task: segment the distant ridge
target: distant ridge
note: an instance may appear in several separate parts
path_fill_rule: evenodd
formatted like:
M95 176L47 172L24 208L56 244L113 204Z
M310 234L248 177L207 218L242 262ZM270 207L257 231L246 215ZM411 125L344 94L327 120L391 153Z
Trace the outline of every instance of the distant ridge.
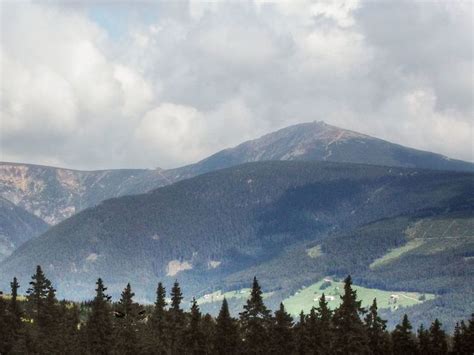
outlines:
M188 178L208 172L249 162L277 160L329 161L387 166L474 172L474 164L458 160L450 159L438 154L413 149L355 132L339 128L319 121L290 126L243 143L233 148L225 149L194 164L170 170L156 169L121 169L90 171L82 171L37 165L5 162L0 163L0 196L41 218L49 224L55 224L86 208L94 206L106 199L127 195L142 193Z

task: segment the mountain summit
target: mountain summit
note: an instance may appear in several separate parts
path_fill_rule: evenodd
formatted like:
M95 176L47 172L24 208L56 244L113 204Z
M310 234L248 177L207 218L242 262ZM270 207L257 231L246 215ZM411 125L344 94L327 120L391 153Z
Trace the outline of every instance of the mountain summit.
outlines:
M222 168L237 165L243 163L270 160L294 160L343 162L387 166L421 168L439 170L474 171L474 164L448 158L439 154L413 149L349 130L343 129L327 124L322 120L290 126L265 135L257 139L245 142L233 148L223 150L195 164L181 168L167 171L167 175L176 178L182 177L183 173L187 177Z

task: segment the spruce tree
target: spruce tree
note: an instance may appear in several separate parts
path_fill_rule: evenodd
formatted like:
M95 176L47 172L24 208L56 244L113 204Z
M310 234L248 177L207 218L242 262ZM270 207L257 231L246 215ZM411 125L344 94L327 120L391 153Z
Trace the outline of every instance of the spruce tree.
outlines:
M7 303L4 299L2 291L0 293L0 354L8 354L12 348L14 340L13 335L9 328L9 318L7 308Z
M213 317L208 313L202 317L201 324L201 328L203 336L204 350L205 354L215 354L216 352L214 349L214 342L216 331L216 323Z
M280 354L284 355L292 353L294 348L294 343L292 327L293 327L293 319L286 311L283 303L280 303L280 307L275 313L273 325L271 331L271 354Z
M369 341L369 348L373 354L384 354L390 352L390 342L389 335L386 330L386 321L379 317L376 299L374 299L364 320L367 333Z
M27 299L28 305L32 313L31 314L34 323L39 324L43 321L43 314L42 314L45 302L51 287L51 283L45 276L39 264L36 269L36 273L32 277L32 281L29 283L30 287L27 291Z
M140 352L137 333L139 329L138 323L142 318L141 314L142 310L140 306L132 300L135 295L132 291L130 283L128 283L121 294L121 298L116 308L115 329L115 345L116 353L130 355L134 355Z
M423 324L421 324L418 330L418 353L421 354L429 354L431 353L430 348L430 342L429 333L425 328Z
M238 331L236 320L232 318L230 314L227 300L224 298L219 314L217 318L216 329L214 343L214 348L216 353L220 355L230 355L238 353L239 336Z
M61 344L63 340L60 333L61 327L60 311L54 288L50 285L46 299L44 303L40 326L40 335L41 339L40 346L41 352L50 354L57 353L61 348Z
M189 318L190 316L189 324L186 330L186 334L185 341L186 341L187 353L191 354L196 355L204 354L204 335L201 329L201 315L198 304L193 297Z
M244 311L240 313L240 318L242 327L244 351L248 354L263 354L268 352L269 344L269 329L271 322L271 312L266 307L263 301L261 288L256 278L254 276L252 287L251 294L244 307Z
M417 352L416 342L415 342L411 324L408 319L408 317L405 313L401 324L398 324L392 333L392 339L393 353L396 355L409 355L416 354Z
M316 337L315 349L318 354L329 354L331 350L332 342L332 312L329 307L325 297L325 294L323 293L319 300L318 305L316 309L318 320L318 333Z
M318 317L316 313L316 310L313 306L310 311L309 315L306 316L306 330L308 342L307 347L307 351L311 353L316 353L316 349L319 342L319 331L318 327L319 327Z
M306 323L306 316L302 310L299 315L299 319L298 323L294 326L295 342L295 353L299 355L304 355L309 353L311 347L310 342L308 337L308 333Z
M169 315L169 328L170 346L171 354L179 354L183 353L184 349L183 339L185 324L185 317L182 309L181 308L181 304L183 297L179 284L176 279L172 288L171 293L171 306L168 313Z
M352 289L352 281L349 275L345 280L344 293L341 297L341 303L334 313L333 321L335 333L334 352L338 354L350 354L354 353L363 354L369 353L367 334L363 323L361 320L359 315L365 311L361 305L361 301L357 300L357 292Z
M102 280L100 277L97 282L96 295L91 304L91 312L86 325L86 330L87 348L91 354L98 354L102 355L111 354L112 352L113 339L112 338L113 330L110 301L110 297L104 292L108 289L104 285Z
M441 329L441 324L437 318L431 325L429 332L430 346L430 353L434 355L442 355L447 354L447 344L446 333Z
M159 281L156 292L156 298L153 311L147 323L147 338L145 341L145 352L149 354L165 354L169 346L169 341L167 331L166 308L167 304L166 299L166 291L162 283Z
M24 314L19 302L18 301L18 290L20 286L16 277L15 276L10 284L11 288L11 297L8 304L9 322L8 326L13 338L12 351L16 353L21 352L26 352L25 335L25 330L23 325L22 318Z
M470 354L474 353L474 312L471 316L470 320L468 321L468 325L466 329L463 333L464 343Z

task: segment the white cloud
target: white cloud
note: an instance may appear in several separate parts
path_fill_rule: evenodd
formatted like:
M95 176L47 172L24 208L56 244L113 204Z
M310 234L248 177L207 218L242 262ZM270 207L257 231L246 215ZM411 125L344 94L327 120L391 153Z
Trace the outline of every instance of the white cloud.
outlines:
M289 124L322 119L331 123L423 149L436 151L453 157L474 160L472 149L473 86L472 3L433 3L333 1L255 2L226 1L177 3L169 2L111 5L88 2L54 4L2 3L1 80L1 160L17 160L82 168L177 166L203 158L216 151ZM92 15L96 6L108 9L106 21Z

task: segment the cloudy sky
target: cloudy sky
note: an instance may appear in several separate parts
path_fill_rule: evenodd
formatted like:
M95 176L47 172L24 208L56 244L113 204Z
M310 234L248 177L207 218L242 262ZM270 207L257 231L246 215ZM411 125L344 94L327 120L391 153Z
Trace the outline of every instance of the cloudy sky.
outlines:
M295 123L319 120L416 148L438 152L454 158L474 161L473 2L439 1L408 2L398 1L299 1L271 3L256 1L204 2L191 1L169 2L79 1L69 2L1 1L1 93L0 160L35 163L83 169L131 167L174 167L200 159L218 150Z

